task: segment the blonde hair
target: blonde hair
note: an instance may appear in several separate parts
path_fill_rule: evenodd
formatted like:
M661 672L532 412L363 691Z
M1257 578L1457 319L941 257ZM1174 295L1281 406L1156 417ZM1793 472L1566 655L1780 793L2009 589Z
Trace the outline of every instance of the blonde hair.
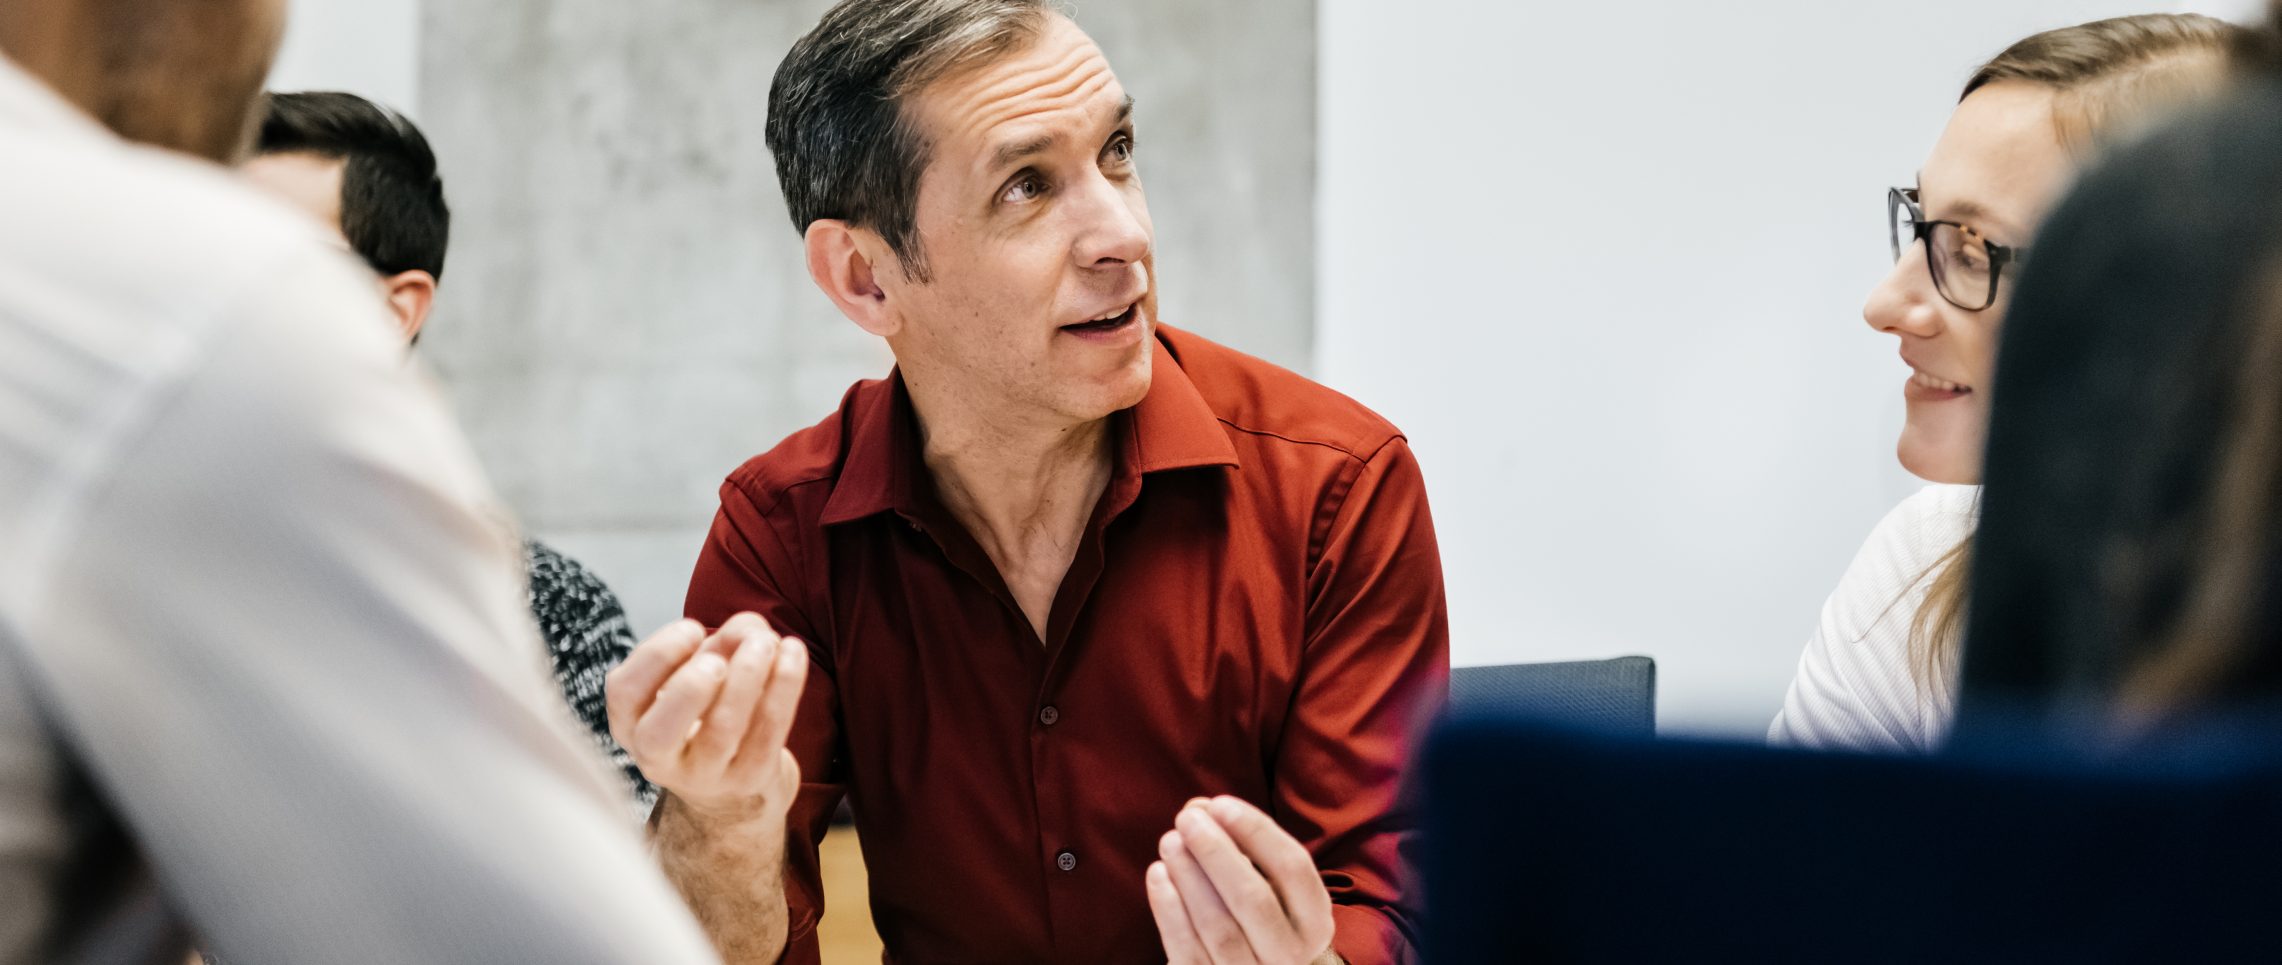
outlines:
M2229 59L2250 31L2214 18L2193 14L2149 14L2108 19L2042 32L2017 42L1979 68L1964 87L1960 102L1985 86L2003 82L2030 82L2056 91L2052 119L2061 142L2079 162L2162 115L2166 109L2220 92L2230 80ZM1956 671L1963 636L1972 560L1970 536L1941 556L1912 583L1928 588L1909 628L1910 665L1921 693L1947 686Z

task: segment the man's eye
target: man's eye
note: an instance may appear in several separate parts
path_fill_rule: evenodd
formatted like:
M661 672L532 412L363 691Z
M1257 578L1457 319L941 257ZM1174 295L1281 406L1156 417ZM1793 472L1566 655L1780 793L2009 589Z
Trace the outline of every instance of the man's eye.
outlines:
M1132 159L1134 151L1134 142L1128 137L1119 137L1110 144L1107 153L1112 160L1122 163L1128 162Z
M1044 193L1044 182L1034 174L1025 174L1009 184L1001 199L1006 202L1017 203L1033 200Z

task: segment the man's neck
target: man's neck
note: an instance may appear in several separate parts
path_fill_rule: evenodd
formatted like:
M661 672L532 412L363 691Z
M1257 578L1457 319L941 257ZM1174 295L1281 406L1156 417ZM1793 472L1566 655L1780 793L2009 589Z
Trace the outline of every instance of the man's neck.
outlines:
M127 140L227 164L237 161L251 141L260 113L260 94L283 26L269 6L253 2L184 4L163 0L0 0L0 51L79 110Z
M63 99L92 117L104 91L103 57L87 55L91 44L96 43L87 24L92 20L87 11L72 3L29 3L14 9L0 9L0 54L10 59L19 69L42 82Z
M913 384L910 388L920 427L922 456L942 503L986 551L1040 635L1045 636L1046 613L1113 471L1112 441L1108 418L1072 423L1046 418L1020 418L931 393Z
M986 543L1023 541L1039 530L1066 531L1072 543L1109 480L1113 459L1108 419L1062 425L964 418L959 412L933 414L915 399L921 429L922 458L946 506Z

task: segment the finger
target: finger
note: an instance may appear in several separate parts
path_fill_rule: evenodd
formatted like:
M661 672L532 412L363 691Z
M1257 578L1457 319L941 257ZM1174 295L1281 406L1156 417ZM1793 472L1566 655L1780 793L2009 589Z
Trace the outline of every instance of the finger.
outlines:
M753 640L743 639L752 626L732 620L715 636L736 638L725 651L708 650L707 653L728 652L728 670L719 695L706 712L701 725L690 743L686 765L713 774L725 771L736 756L754 718L754 712L771 669L772 655L768 648Z
M634 743L627 748L641 757L636 762L647 772L650 768L644 761L679 766L696 723L718 696L726 671L726 663L717 653L699 652L673 674L659 691L656 700L634 728Z
M1260 869L1227 833L1205 804L1194 804L1183 809L1175 821L1184 843L1199 864L1241 928L1250 946L1273 960L1290 960L1301 955L1300 937L1281 900Z
M719 653L725 660L732 659L746 642L766 643L774 641L778 636L763 617L749 611L737 613L724 622L704 644L703 649Z
M776 749L784 747L796 717L808 669L808 648L801 640L787 637L777 641L772 669L756 712L758 716L743 752L760 758L759 763L765 764Z
M1259 808L1239 798L1223 795L1212 800L1206 808L1239 847L1264 873L1297 931L1303 935L1327 935L1333 926L1330 898L1313 857L1302 844Z
M1178 891L1163 861L1151 863L1145 875L1145 891L1168 958L1168 965L1210 965L1210 959L1184 907Z
M1160 854L1192 925L1215 965L1254 965L1256 958L1241 925L1235 919L1208 875L1190 851L1182 832L1176 830L1160 838Z
M652 704L662 683L686 662L705 638L703 627L695 621L683 619L666 626L641 643L605 677L605 701L612 737L623 747L631 748L634 726Z

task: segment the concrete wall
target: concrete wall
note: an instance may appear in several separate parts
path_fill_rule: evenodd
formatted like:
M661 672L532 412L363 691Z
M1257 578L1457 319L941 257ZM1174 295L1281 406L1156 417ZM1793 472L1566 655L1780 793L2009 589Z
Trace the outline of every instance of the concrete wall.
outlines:
M674 617L722 477L738 463L827 413L850 382L887 371L885 348L842 319L806 279L797 238L786 218L762 136L768 82L781 55L829 4L824 0L678 0L670 5L593 0L498 0L425 4L420 41L422 121L441 154L456 218L451 260L423 350L443 375L497 484L533 532L589 564L621 593L636 624L646 628ZM1101 2L1077 8L1139 102L1144 172L1159 233L1166 317L1284 363L1304 368L1312 354L1315 7L1311 0Z
M288 9L288 29L268 83L272 90L347 90L388 104L412 116L418 117L420 0L291 0Z

